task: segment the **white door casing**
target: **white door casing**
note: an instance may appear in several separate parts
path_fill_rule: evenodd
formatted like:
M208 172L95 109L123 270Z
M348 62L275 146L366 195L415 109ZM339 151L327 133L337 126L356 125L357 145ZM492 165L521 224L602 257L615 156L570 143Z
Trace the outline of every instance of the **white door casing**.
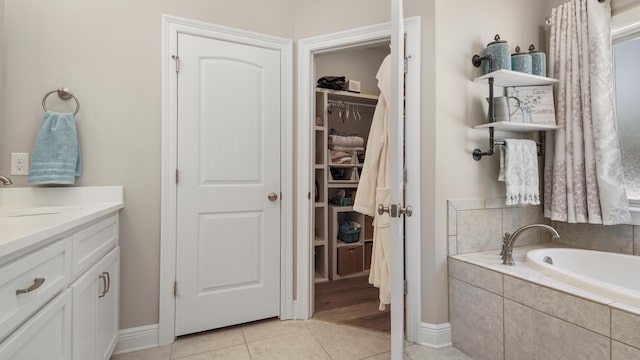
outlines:
M405 161L407 169L405 194L413 208L415 216L406 219L405 230L407 292L406 297L406 336L409 341L420 342L421 323L420 294L421 290L420 273L420 235L420 139L421 17L404 18L404 35L406 39L406 62L407 70L405 107L406 115L406 145L407 151ZM302 39L298 43L298 88L300 93L298 108L298 144L311 144L313 132L312 121L314 117L314 56L320 54L340 49L388 40L391 36L391 22ZM313 280L311 242L313 235L311 206L307 197L299 196L297 203L297 282L298 296L296 302L296 318L305 319L310 316ZM297 167L298 193L305 194L313 189L312 173L313 153L310 146L299 146ZM396 315L401 322L403 315ZM402 280L398 285L402 288Z
M280 55L278 51L186 34L178 34L178 55L180 62L178 81L178 163L179 177L177 193L177 263L176 336L272 317L279 316L280 272L280 98Z
M276 299L275 311L272 303L264 312L265 307L257 306L264 316L279 315L282 319L291 318L293 298L292 267L292 233L291 229L292 205L292 189L291 78L291 40L284 39L206 23L163 15L163 129L160 298L159 345L172 343L176 335L194 330L179 330L175 317L179 301L173 296L174 280L181 277L176 271L180 255L178 249L178 205L183 193L176 184L176 172L178 161L178 121L178 79L187 63L178 52L178 37L187 36L241 45L241 52L251 48L276 53L278 77L274 79L263 78L259 80L278 84L267 92L276 93L277 99L270 110L278 112L278 118L258 129L248 130L264 135L265 131L277 139L277 160L261 165L246 158L239 164L228 165L234 154L227 150L207 164L186 155L197 166L198 172L192 180L185 172L180 172L180 182L205 183L221 185L241 178L240 185L244 191L239 195L230 191L220 194L222 201L234 198L233 205L223 205L217 210L197 216L200 226L192 226L191 233L208 234L225 231L236 240L244 234L263 232L263 226L275 228L280 232L276 242L266 246L242 249L241 246L261 244L258 240L241 242L230 241L219 243L247 265L250 257L261 258L252 266L244 266L239 273L218 263L199 266L201 276L185 281L193 281L192 289L207 289L201 293L216 293L223 296L223 301L232 301L227 295L234 289L254 291L265 282L277 282L277 291L268 295ZM253 147L252 151L270 141L263 139L246 145L251 133L244 137L232 132L250 124L238 122L226 128L209 126L195 137L188 137L189 141L201 140L207 130L214 138L230 147L246 144L234 155L241 156ZM265 184L275 189L260 194L259 198L270 208L276 208L276 219L244 201L262 190L248 191L264 180L264 171L278 173L278 184ZM228 111L223 115L233 117L251 110L245 105L225 104ZM245 99L255 88L233 90L230 80L226 82L230 93L240 94ZM245 68L239 76L258 71L261 65L251 67L249 61L237 66ZM199 84L199 89L208 92L214 91L216 81L206 81ZM229 172L217 172L211 177L213 166L232 166ZM203 112L211 111L216 105L206 100L198 111ZM278 261L267 264L259 255L265 251ZM272 191L278 194L278 200L273 203L266 197ZM178 280L178 297L188 288ZM181 73L176 72L178 64L172 56L179 56ZM269 107L263 103L253 107L262 111ZM216 304L207 308L206 312L223 308ZM262 163L268 154L260 152L258 162ZM201 143L211 151L217 144ZM230 131L227 137L219 137L219 131ZM234 309L247 310L235 302ZM266 276L260 271L266 267L270 270ZM220 260L219 252L213 252L214 259ZM225 314L219 314L216 318L225 321ZM244 77L244 86L251 82ZM218 76L229 75L219 71ZM251 255L243 258L240 253ZM256 177L255 164L259 169ZM199 316L203 312L195 310Z

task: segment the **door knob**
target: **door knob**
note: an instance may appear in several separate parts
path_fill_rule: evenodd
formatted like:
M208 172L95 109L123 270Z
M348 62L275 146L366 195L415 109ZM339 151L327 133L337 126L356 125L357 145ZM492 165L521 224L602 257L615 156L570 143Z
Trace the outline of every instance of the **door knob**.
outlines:
M408 206L405 208L399 207L399 209L398 210L400 215L404 214L405 215L408 217L411 217L413 212L412 206Z
M278 199L278 195L275 193L273 192L268 195L268 199L271 201L276 201Z
M383 215L385 212L389 213L390 217L395 218L405 214L408 218L412 216L413 210L411 206L407 206L406 208L402 208L399 204L392 204L388 207L386 207L382 204L379 204L377 209L379 215Z

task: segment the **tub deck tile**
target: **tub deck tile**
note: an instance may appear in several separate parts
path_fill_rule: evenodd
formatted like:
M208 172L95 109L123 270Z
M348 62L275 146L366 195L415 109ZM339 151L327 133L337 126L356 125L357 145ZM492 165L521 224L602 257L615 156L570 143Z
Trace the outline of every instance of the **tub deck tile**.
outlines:
M515 302L505 299L504 301L505 359L532 360L544 359L549 360L564 360L569 359L592 360L609 360L611 351L609 338L556 318Z
M640 359L640 349L634 348L621 343L616 341L612 341L612 355L611 360L635 360Z
M610 336L610 311L608 306L590 301L542 286L508 276L504 276L504 293L505 297L522 304L551 315L606 336Z
M616 340L637 348L640 348L640 316L624 311L612 308L611 313L611 337Z

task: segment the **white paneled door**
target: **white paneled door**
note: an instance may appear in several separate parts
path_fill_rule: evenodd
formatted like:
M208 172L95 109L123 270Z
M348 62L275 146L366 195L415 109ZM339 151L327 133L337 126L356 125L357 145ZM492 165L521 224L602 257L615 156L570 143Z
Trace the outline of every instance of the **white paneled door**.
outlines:
M178 129L177 240L176 276L177 282L175 334L180 335L277 316L280 310L280 206L280 164L281 68L280 51L187 34L178 34Z

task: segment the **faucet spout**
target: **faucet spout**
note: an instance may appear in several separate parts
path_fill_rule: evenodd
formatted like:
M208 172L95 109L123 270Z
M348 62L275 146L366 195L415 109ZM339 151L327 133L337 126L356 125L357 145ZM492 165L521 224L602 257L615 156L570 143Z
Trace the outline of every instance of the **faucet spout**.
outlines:
M548 225L544 224L531 224L520 227L512 233L514 234L505 233L503 241L504 246L503 251L503 265L515 266L515 262L512 255L514 245L516 240L523 231L533 228L541 228L546 230L551 233L553 238L560 238L560 236L556 230L552 227Z
M0 175L0 183L3 185L9 185L13 184L12 180L10 178Z

